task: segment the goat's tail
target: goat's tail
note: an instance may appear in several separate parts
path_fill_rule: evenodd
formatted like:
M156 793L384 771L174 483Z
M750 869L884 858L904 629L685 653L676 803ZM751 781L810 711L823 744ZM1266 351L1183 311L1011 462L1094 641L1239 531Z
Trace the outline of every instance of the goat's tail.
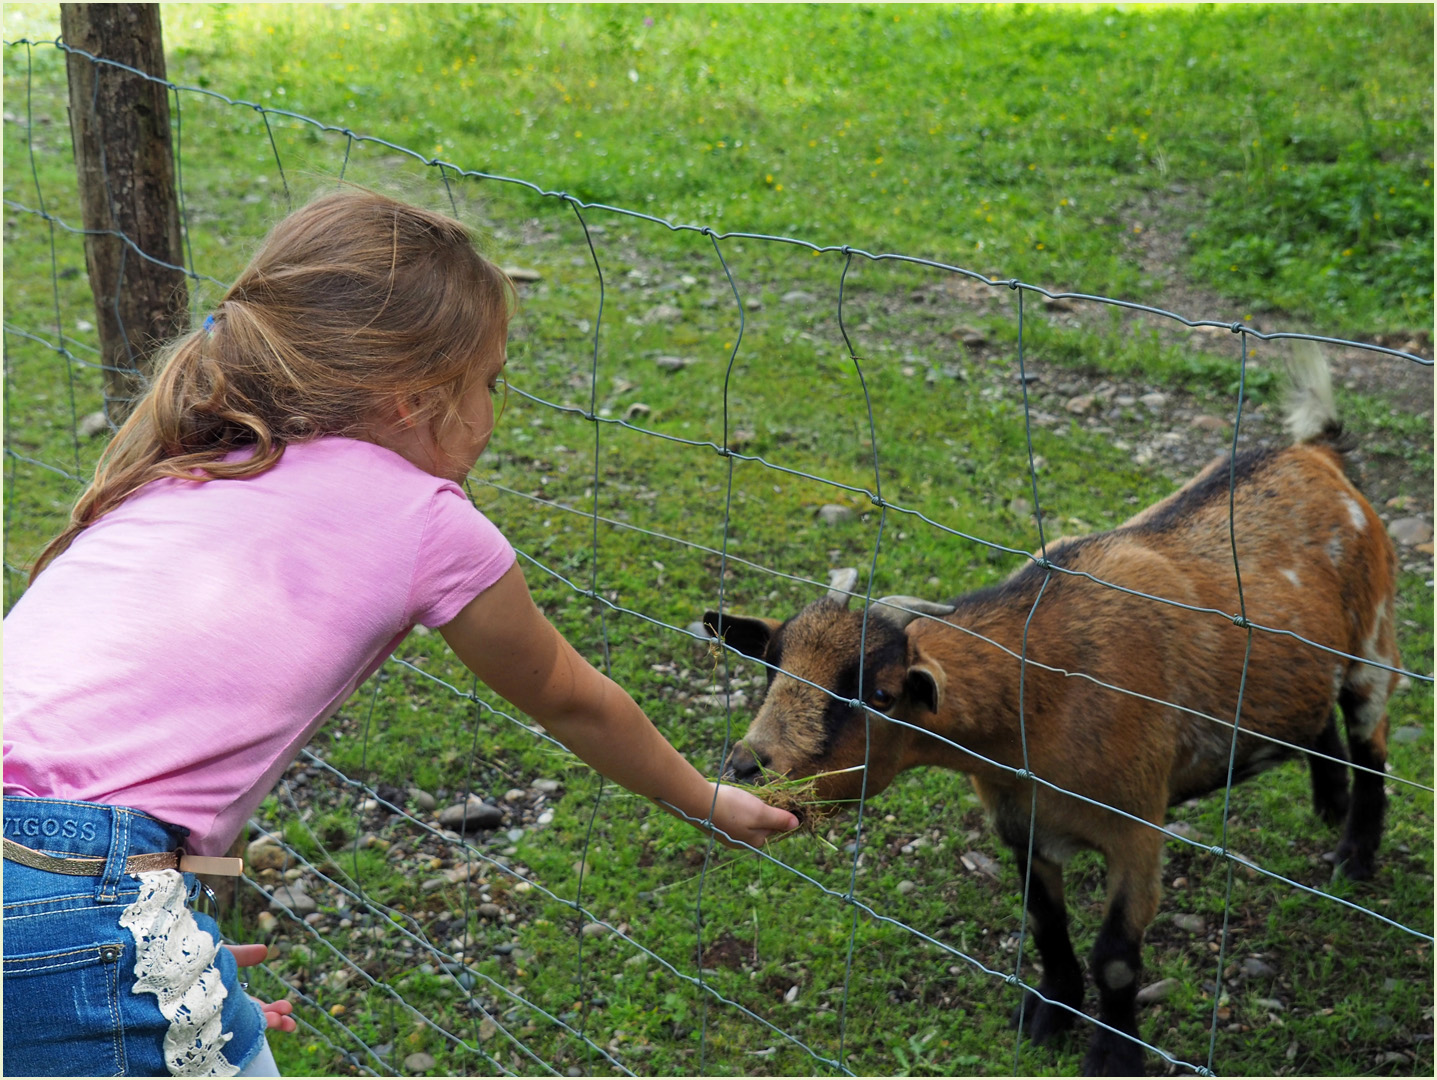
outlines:
M1326 442L1342 453L1355 447L1355 440L1345 432L1334 403L1329 366L1316 342L1301 339L1294 342L1293 350L1286 363L1289 387L1285 402L1284 427L1295 442Z

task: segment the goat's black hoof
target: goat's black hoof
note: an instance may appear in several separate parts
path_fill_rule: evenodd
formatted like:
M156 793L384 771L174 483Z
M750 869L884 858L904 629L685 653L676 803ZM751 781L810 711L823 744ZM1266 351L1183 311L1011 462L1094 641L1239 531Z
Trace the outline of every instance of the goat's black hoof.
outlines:
M1010 1027L1015 1028L1021 1026L1025 1033L1035 1045L1043 1045L1072 1028L1076 1020L1075 1014L1055 1002L1045 1001L1034 994L1028 992L1022 1005L1015 1009L1010 1018ZM1039 987L1044 996L1053 996L1047 987Z
M1364 881L1372 879L1375 872L1375 853L1361 850L1342 844L1337 850L1333 876L1334 881L1344 878L1353 881Z
M1141 1046L1127 1038L1102 1029L1097 1029L1084 1059L1082 1069L1084 1076L1145 1076L1144 1054Z

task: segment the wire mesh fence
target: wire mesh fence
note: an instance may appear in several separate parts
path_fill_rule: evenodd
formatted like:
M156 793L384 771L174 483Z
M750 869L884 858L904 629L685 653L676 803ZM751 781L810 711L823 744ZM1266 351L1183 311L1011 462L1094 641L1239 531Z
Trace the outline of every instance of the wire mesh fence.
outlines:
M1131 467L1192 473L1196 455L1280 443L1278 410L1259 400L1283 341L1316 340L1355 366L1389 365L1429 399L1431 361L1404 349L1255 326L1013 280L934 260L668 220L423 154L384 138L197 87L170 84L194 322L267 224L302 199L295 189L354 181L446 207L524 261L501 435L469 481L470 496L514 541L537 599L568 638L636 694L671 741L716 773L766 684L770 665L716 644L697 622L705 609L784 617L829 591L828 567L861 567L847 594L875 614L883 586L951 595L1030 561L1050 580L1078 574L1047 557L1058 534L1118 524L1148 492ZM1029 878L999 860L961 779L930 770L767 852L731 853L603 782L459 668L436 635L415 632L301 755L252 821L248 863L230 930L241 940L260 932L277 946L254 988L296 1000L307 1068L375 1074L929 1073L1049 1071L1053 1056L1001 1020L1039 981L1026 940ZM1343 998L1306 995L1332 963L1278 973L1252 941L1280 939L1297 923L1320 925L1330 954L1359 934L1407 979L1401 1036L1378 1065L1399 1071L1431 1061L1430 744L1382 775L1392 797L1386 858L1409 887L1384 895L1328 881L1325 836L1275 834L1263 826L1299 789L1257 783L1177 807L1164 827L1112 806L1106 810L1166 834L1168 909L1187 909L1150 932L1141 1043L1168 1072L1221 1072L1241 1044L1260 1041L1274 1070L1325 1059L1283 1033L1302 1008L1337 1017ZM32 550L55 530L94 465L104 424L72 173L65 173L63 42L6 42L10 102L23 82L24 116L6 113L6 599L14 603ZM1161 387L1132 374L1080 385L1056 362L1106 318L1159 359L1200 351L1233 385L1204 445L1156 431ZM1220 610L1082 575L1138 604L1182 610L1363 662L1238 607ZM1020 670L1058 673L1216 725L1236 742L1243 714L1215 716L1061 668L960 625ZM1080 855L1073 898L1080 941L1098 928L1101 867ZM1406 653L1398 670L1430 710L1430 658ZM221 182L189 146L193 131L234 157ZM46 259L17 267L8 254L21 236ZM1027 767L987 763L1088 803ZM1079 1013L1083 1037L1101 1021Z

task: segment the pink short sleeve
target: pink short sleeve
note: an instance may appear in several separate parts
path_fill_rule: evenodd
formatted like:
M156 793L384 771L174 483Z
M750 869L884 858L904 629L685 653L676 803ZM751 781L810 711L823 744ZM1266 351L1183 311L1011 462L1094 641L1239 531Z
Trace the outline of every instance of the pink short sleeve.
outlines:
M515 561L514 551L497 527L475 507L459 486L450 484L433 495L429 516L417 555L409 607L412 622L431 628L442 626L454 619L469 602L497 581Z

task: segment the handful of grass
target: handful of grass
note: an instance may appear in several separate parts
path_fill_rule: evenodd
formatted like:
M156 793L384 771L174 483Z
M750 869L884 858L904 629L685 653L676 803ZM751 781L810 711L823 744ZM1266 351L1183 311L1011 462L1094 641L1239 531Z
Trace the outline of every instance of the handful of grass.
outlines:
M798 779L792 779L783 774L764 769L762 783L748 784L725 781L725 785L736 787L754 795L768 804L794 814L801 823L795 833L819 836L819 828L853 800L826 800L815 798L818 781L824 777L862 770L865 766L859 765L844 769L816 774Z

